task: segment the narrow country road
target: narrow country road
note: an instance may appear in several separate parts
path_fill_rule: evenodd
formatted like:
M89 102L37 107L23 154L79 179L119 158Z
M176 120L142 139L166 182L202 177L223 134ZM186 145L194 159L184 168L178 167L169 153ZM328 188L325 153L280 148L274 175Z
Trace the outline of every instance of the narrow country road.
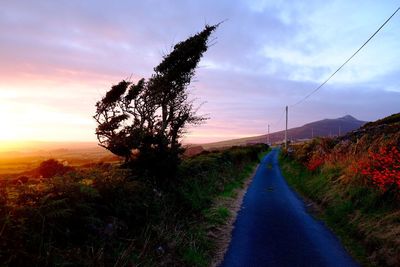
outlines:
M274 149L263 159L244 198L242 206L235 223L231 242L221 267L239 267L288 266L292 267L301 266L309 267L330 266L338 267L359 266L347 253L333 233L320 222L307 213L304 203L288 186L281 173L278 163L279 149Z

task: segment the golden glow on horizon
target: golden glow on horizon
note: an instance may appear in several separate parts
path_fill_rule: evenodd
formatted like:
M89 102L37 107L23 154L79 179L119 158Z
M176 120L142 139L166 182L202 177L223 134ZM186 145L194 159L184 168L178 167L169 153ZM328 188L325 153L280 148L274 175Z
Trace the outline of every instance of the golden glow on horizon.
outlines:
M12 142L18 141L31 140L53 141L56 140L77 140L88 141L92 135L95 141L93 133L95 125L90 115L70 114L56 109L56 104L54 109L39 103L20 103L16 101L18 96L10 93L6 95L4 91L0 90L0 95L5 97L0 98L0 114L3 114L0 132L0 140ZM89 133L86 133L86 128Z
M5 141L1 140L3 141L0 141L0 152L6 152L10 151L23 149L26 146L31 144L31 142L25 141L10 141L12 140Z
M5 102L0 99L0 114L4 114L2 120L2 127L0 131L0 140L16 140L19 138L18 133L20 130L16 124L15 121L16 119L14 115L15 109L9 103Z
M97 142L94 132L96 125L90 114L76 111L70 113L69 103L74 100L75 95L77 91L82 91L82 85L78 85L80 90L70 90L75 88L74 84L68 84L72 87L68 90L60 80L58 88L62 88L62 95L57 95L55 91L48 90L39 90L42 88L52 88L56 85L53 83L50 87L48 82L38 82L33 81L30 87L21 86L17 83L8 85L0 84L0 114L4 114L0 131L0 150L7 151L15 147L22 147L18 144L29 142L30 140L47 142L56 141L68 141L75 142L84 141ZM208 123L201 127L190 128L187 134L182 138L183 143L188 143L197 144L215 142L257 135L257 133L253 133L233 132L228 129L221 130L219 122L217 124L219 129L217 131L213 126L213 124ZM79 105L95 105L88 103L87 95L80 99ZM88 97L94 99L98 95L102 95L96 90L93 95ZM91 91L90 85L86 85L86 92ZM42 102L44 98L48 99ZM13 88L10 90L5 88ZM54 104L50 102L54 100Z

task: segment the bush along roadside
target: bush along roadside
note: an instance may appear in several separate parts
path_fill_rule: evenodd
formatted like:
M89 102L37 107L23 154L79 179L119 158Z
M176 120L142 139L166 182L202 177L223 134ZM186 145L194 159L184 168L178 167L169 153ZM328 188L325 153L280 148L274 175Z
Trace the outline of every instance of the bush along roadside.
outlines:
M220 190L213 199L211 206L203 210L203 214L205 217L205 225L207 229L207 235L211 242L213 249L211 255L211 265L208 262L207 266L219 266L222 261L230 242L234 221L235 223L237 213L240 209L244 195L251 181L257 166L262 159L271 149L268 149L258 153L258 160L249 162L243 165L240 171L233 176L235 179L225 184L223 190Z
M37 181L29 181L23 184L0 184L0 266L208 266L211 262L216 244L210 230L224 223L230 215L229 209L216 203L216 199L222 196L232 197L236 188L241 186L244 180L258 161L258 155L267 148L262 145L245 147L236 147L220 152L207 152L184 160L179 167L178 175L174 185L164 190L159 189L142 177L138 180L130 171L113 166L99 166L83 170L74 170Z
M181 165L178 172L179 182L173 195L166 206L165 213L160 223L162 231L154 234L164 237L161 243L162 250L165 251L165 255L159 258L154 266L210 266L218 249L218 228L224 228L226 223L232 216L228 200L236 198L236 190L244 185L245 179L250 176L258 162L261 154L269 148L265 144L245 147L236 147L220 152L206 152L194 157L186 159ZM169 253L175 254L173 259Z
M345 246L356 259L364 266L400 266L400 191L398 171L400 167L398 149L399 133L389 134L383 132L384 140L374 132L374 136L366 135L355 142L343 139L315 139L305 144L293 145L290 153L282 152L280 158L280 162L283 173L289 184L307 199L311 200L320 207L319 211L316 215L325 222L340 238Z

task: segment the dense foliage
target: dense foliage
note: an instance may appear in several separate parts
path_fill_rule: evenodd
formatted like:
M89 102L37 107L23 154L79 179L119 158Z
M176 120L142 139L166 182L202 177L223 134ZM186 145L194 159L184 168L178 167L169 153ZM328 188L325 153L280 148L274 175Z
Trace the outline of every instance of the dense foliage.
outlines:
M357 160L354 165L354 172L367 178L370 185L377 187L383 192L391 191L398 194L400 193L400 153L397 147L392 145L393 146L389 146L381 147L378 152L369 151L368 156L360 160Z
M2 183L0 189L0 266L185 266L207 266L212 255L213 246L210 238L207 234L207 219L218 221L210 210L214 198L242 179L241 173L247 165L257 161L257 154L266 148L262 146L234 148L221 152L206 153L184 160L179 168L177 179L179 186L167 191L162 191L143 181L133 178L130 170L104 164L88 169L76 170L42 180L31 179L25 184Z
M36 171L38 176L45 178L49 178L53 177L57 175L62 175L72 170L72 168L68 166L66 166L54 159L50 159L42 162L39 166Z
M314 172L320 171L327 168L340 168L343 172L343 177L340 178L343 182L366 186L379 190L383 193L389 192L400 199L400 157L398 139L391 139L385 136L386 141L379 140L379 142L367 143L368 137L360 138L357 143L353 143L348 140L331 139L327 138L323 139L316 139L305 144L297 145L293 146L294 151L292 156L299 162L303 164L309 171ZM399 134L392 135L393 138L399 138Z
M158 178L157 183L166 184L168 178L174 177L179 158L183 151L179 141L182 134L188 124L197 124L206 119L196 114L196 110L189 98L187 88L193 77L198 64L203 54L208 49L208 39L218 25L214 26L206 26L203 31L175 45L173 51L164 57L162 62L154 69L155 73L148 80L142 79L135 84L125 80L114 86L106 94L96 105L96 113L94 117L98 125L96 132L100 145L125 159L126 165L140 174L146 173L149 178Z

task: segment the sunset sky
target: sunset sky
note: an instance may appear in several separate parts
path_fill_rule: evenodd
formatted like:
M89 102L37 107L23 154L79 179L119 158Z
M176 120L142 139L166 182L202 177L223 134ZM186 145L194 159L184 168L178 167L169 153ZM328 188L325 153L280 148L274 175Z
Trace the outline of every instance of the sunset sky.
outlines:
M280 119L285 106L296 103L322 82L371 36L374 31L398 8L399 1L234 1L230 0L222 1L103 1L93 0L43 1L12 1L0 0L0 105L1 123L0 140L85 141L95 141L94 105L112 85L130 77L134 82L143 77L150 77L153 69L171 49L174 44L201 30L205 24L213 24L226 20L213 35L214 44L204 55L190 90L197 103L205 102L199 112L210 117L206 124L190 129L184 141L198 143L264 134L269 123L273 132L283 129L284 121ZM294 127L325 118L336 118L349 114L361 120L374 120L400 111L400 13L398 13L358 55L322 89L306 101L289 110L289 126Z

